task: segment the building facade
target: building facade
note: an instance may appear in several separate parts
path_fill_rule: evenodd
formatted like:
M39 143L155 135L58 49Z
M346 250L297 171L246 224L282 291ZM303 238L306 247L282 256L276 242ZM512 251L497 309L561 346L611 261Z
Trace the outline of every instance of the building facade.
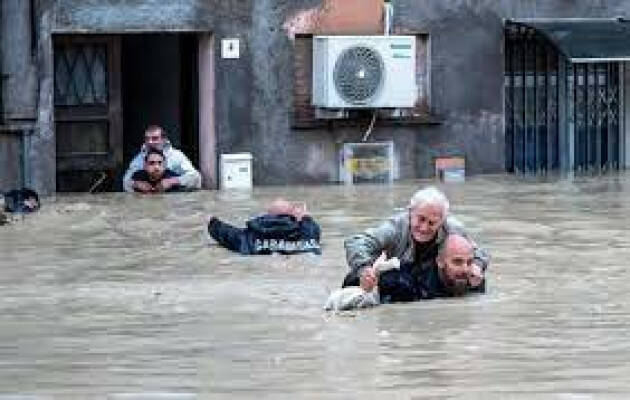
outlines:
M629 164L627 122L630 41L616 40L626 34L630 5L625 0L446 0L392 0L391 33L415 36L417 101L415 107L402 110L359 110L331 115L311 107L312 45L314 35L381 35L385 29L383 0L173 0L2 0L0 51L2 80L0 146L0 191L25 184L47 194L56 191L89 191L100 181L101 189L116 189L127 163L140 146L145 126L156 123L165 127L173 144L185 151L202 172L205 188L218 187L220 153L251 152L255 184L327 183L340 181L344 166L340 154L345 143L361 142L369 129L369 142L393 142L394 178L407 179L433 177L437 157L465 157L467 173L575 171L625 168Z

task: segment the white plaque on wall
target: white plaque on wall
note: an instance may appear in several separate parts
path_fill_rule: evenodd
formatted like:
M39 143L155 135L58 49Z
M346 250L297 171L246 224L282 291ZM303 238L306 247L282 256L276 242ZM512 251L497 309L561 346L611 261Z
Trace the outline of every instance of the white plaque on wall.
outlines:
M239 38L226 38L221 40L221 57L224 59L239 59Z

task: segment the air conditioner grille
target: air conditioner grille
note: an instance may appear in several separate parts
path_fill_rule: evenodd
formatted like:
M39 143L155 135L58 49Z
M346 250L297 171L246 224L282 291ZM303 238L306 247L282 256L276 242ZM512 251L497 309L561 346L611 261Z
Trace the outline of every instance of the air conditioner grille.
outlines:
M382 59L378 52L368 47L362 46L354 46L345 50L336 61L334 69L334 83L339 95L346 101L353 104L365 102L377 93L381 85L383 78L384 68Z

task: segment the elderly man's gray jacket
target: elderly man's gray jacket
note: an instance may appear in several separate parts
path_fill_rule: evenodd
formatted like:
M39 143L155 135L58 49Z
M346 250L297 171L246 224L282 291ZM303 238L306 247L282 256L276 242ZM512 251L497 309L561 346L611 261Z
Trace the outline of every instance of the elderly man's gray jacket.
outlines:
M416 256L416 247L410 231L409 211L404 211L392 217L376 228L370 228L363 233L352 236L345 240L346 258L352 272L357 272L367 266L371 266L381 252L385 251L388 258L395 257L399 258L401 264L413 263ZM469 235L465 231L464 227L456 218L449 216L437 233L435 244L427 252L435 246L441 246L444 242L447 234L456 233L466 237L473 242L475 263L485 271L489 261L489 256L483 249L479 248Z

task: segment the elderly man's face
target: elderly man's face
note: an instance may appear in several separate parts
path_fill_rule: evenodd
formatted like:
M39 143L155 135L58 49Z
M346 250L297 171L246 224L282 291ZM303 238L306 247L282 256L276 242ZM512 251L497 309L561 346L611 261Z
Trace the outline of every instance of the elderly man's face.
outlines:
M162 151L164 146L165 140L163 133L161 130L154 129L149 131L145 132L145 144L149 147L155 148L156 149Z
M443 209L441 206L434 204L426 204L415 207L410 210L410 223L411 235L416 242L423 243L431 241L435 236L438 230L442 225L444 217L443 214Z
M152 181L159 181L163 177L165 169L164 162L164 158L157 154L149 154L147 159L145 162L145 169Z

